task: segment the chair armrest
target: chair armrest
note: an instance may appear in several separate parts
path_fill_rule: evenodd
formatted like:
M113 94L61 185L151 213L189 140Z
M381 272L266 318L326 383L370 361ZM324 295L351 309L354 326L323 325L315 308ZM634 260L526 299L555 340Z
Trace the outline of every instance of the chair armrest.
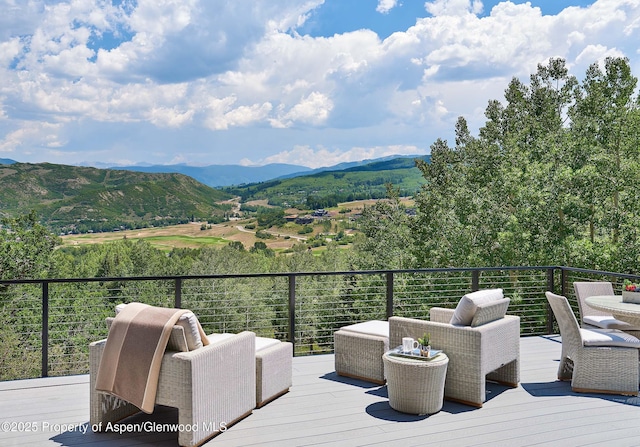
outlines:
M89 344L90 348L93 347L102 346L107 343L106 342L107 338L92 342Z
M255 360L255 333L246 331L240 333L191 351L185 352L179 352L172 355L172 358L179 360L192 361L198 361L203 358L211 356L219 358L225 362L234 357L241 357L241 354L247 354Z
M435 322L445 323L449 323L456 309L443 308L437 307L432 307L429 312L430 321Z
M180 378L168 383L166 400L157 403L171 406L171 393L176 393L173 389L184 385L184 389L177 392L182 394L186 393L191 396L189 405L195 421L202 420L230 423L255 408L256 396L255 333L246 331L189 352L166 353L163 359L161 381L165 376Z

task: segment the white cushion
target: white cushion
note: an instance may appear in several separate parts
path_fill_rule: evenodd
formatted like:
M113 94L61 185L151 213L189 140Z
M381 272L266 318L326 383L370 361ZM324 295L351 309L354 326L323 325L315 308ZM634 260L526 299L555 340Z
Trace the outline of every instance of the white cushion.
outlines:
M389 325L388 321L375 320L365 321L367 322L358 323L340 328L340 330L345 331L358 333L362 334L369 335L384 337L389 338Z
M607 329L618 329L627 331L630 330L636 330L640 331L640 328L636 328L628 323L616 319L612 316L602 315L593 315L589 316L583 316L583 322L589 325Z
M213 334L207 335L207 339L208 339L210 344L214 344L214 343L222 341L232 337L236 334L226 333L221 333L219 334Z
M453 325L458 325L467 326L471 324L475 315L477 309L477 305L499 300L504 298L503 293L503 289L486 289L470 293L463 296L458 303L450 322Z
M280 340L275 339L271 338L260 337L256 337L255 342L255 348L256 352L281 343Z
M198 326L198 320L194 313L190 311L183 314L175 324L183 327L188 349L191 351L203 347L203 345ZM127 304L123 303L116 306L115 310L117 315Z
M580 332L584 346L594 346L627 347L640 348L640 340L630 334L620 331L612 329L585 329L581 328Z
M274 345L280 344L282 342L279 340L270 338L262 337L255 337L255 350L256 352ZM210 343L211 344L217 343L235 336L235 334L227 333L221 333L219 334L211 334L207 336Z

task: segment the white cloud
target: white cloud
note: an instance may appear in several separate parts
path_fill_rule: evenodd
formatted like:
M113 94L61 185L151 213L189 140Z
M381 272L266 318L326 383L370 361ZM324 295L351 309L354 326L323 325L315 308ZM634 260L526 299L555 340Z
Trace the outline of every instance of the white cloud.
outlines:
M313 168L317 168L336 165L342 163L379 158L394 155L418 155L425 154L425 151L414 146L399 146L369 147L354 147L348 150L344 151L336 149L332 150L322 147L313 148L308 146L296 146L291 150L278 153L257 161L252 161L248 159L242 159L241 164L247 166L261 165L272 163L281 163L301 165Z
M382 41L374 31L366 29L324 37L300 36L296 31L324 0L281 0L277 2L181 0L139 0L135 2L85 1L0 0L0 77L1 150L33 155L35 148L57 147L60 160L91 146L91 155L130 160L134 148L154 147L158 163L167 163L177 152L188 163L233 162L243 158L257 162L275 158L315 161L318 156L334 161L383 152L394 147L425 151L436 138L451 135L456 118L464 114L476 128L481 124L488 99L500 99L512 75L527 80L538 64L557 56L565 58L574 75L581 76L590 64L611 55L627 55L636 69L640 69L640 0L597 0L588 8L569 7L556 15L545 15L530 3L499 2L486 16L479 0L437 0L425 2L428 14L406 30L399 30ZM377 11L384 14L402 6L397 0L378 0ZM189 141L189 152L184 151L185 141Z
M576 58L576 62L582 64L591 64L595 62L603 62L608 57L623 57L624 55L619 51L615 49L611 49L606 47L602 45L588 45Z
M452 16L465 15L470 13L473 14L479 14L483 12L483 6L482 1L478 0L437 0L425 3L425 7L428 12L434 16Z
M376 11L380 13L385 14L389 13L390 10L397 6L397 0L378 0L378 4L376 8Z
M160 127L170 127L177 128L191 121L194 111L192 110L182 111L174 107L173 108L161 107L157 107L150 110L147 115L150 122Z
M61 139L60 132L63 126L60 124L55 124L44 122L30 122L26 121L21 123L19 128L6 134L0 141L0 152L10 153L15 152L17 148L26 143L31 147L60 147L67 143Z
M333 107L333 103L328 96L319 92L311 92L308 96L304 98L289 111L284 115L284 124L287 127L297 122L306 124L321 125L325 123ZM282 123L283 120L274 120Z

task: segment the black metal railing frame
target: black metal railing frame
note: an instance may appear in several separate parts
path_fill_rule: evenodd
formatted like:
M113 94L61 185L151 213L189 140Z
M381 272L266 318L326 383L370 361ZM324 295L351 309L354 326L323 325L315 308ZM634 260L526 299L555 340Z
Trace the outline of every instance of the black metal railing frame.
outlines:
M558 291L563 295L575 300L573 296L572 279L608 279L618 286L626 279L637 280L640 276L636 275L560 266L530 266L526 267L481 267L390 270L277 273L192 275L86 278L35 279L15 280L0 280L0 286L6 286L22 284L31 284L40 285L42 290L42 314L41 341L42 345L41 362L41 377L47 377L49 373L49 330L50 304L49 293L50 285L64 283L120 282L145 281L174 281L173 306L181 309L184 281L197 279L210 280L246 278L263 278L276 277L287 278L288 286L287 339L295 344L296 340L296 285L299 278L314 276L352 275L356 276L369 275L380 275L385 278L386 303L385 314L386 318L393 316L395 311L394 280L398 275L407 274L466 273L471 275L470 291L479 290L482 284L481 275L495 272L536 270L546 272L546 283L543 288L554 292ZM554 325L551 308L546 304L546 334L554 334Z

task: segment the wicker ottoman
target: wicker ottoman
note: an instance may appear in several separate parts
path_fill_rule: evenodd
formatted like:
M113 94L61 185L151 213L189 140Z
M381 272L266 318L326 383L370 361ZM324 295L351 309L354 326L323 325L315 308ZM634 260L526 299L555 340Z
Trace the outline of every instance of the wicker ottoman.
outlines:
M401 412L421 415L437 413L443 407L444 389L447 367L449 360L445 354L441 353L431 360L423 360L406 358L392 355L385 353L383 357L387 380L387 388L390 406L394 409Z
M273 400L289 391L292 384L292 369L293 347L292 343L268 338L256 337L256 405L258 408Z
M259 408L289 391L292 384L292 369L293 347L292 343L288 342L282 342L276 339L261 337L255 337L255 347L256 355L255 359L256 369L256 407ZM233 334L216 334L208 336L210 342L219 341L233 336Z
M378 384L385 384L384 366L382 359L383 354L389 350L389 326L387 321L374 320L343 327L334 333L335 369L338 375L354 378Z

